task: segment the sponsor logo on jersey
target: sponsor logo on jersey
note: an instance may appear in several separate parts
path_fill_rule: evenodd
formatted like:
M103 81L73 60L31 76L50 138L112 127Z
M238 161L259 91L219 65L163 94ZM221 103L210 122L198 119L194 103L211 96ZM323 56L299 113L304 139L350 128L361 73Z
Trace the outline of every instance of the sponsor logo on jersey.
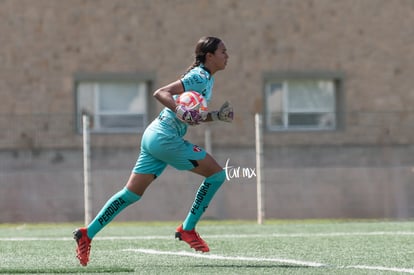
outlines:
M201 77L197 75L193 75L192 78L192 80L196 83L201 84L204 82L203 79L202 75Z

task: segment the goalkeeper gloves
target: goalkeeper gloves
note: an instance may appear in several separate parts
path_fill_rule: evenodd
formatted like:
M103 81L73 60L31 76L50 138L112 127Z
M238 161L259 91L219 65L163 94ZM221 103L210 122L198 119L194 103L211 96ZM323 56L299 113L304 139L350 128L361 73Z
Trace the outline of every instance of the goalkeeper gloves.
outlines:
M232 122L233 120L233 108L227 100L220 108L218 111L215 111L211 112L211 116L212 120L220 120L226 122Z
M190 125L194 125L199 124L202 118L198 111L196 110L190 110L185 107L181 105L178 105L175 110L177 118L178 118L182 121L187 123Z

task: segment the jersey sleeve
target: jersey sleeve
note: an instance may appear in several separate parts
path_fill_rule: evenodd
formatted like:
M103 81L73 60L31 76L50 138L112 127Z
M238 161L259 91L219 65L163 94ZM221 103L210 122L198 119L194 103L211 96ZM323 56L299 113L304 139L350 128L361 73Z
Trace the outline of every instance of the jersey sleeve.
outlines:
M181 81L185 91L195 91L201 93L205 91L208 81L208 76L202 71L192 70L181 78Z

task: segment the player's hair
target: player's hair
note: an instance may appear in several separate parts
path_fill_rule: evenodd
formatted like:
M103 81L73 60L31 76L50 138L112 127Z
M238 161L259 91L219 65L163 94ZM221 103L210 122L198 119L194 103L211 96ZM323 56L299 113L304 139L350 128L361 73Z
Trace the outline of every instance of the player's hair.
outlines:
M217 49L221 41L222 40L216 37L205 36L205 37L200 38L195 48L195 59L192 65L188 67L183 76L189 72L189 71L205 62L207 53L214 53Z

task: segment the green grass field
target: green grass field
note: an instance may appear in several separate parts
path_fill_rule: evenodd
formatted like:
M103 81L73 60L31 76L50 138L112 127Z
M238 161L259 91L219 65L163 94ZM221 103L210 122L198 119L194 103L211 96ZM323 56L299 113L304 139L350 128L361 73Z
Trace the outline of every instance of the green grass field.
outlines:
M204 221L199 224L198 231L210 246L210 253L195 253L185 243L174 239L175 227L179 224L170 222L160 223L111 223L93 240L90 264L86 267L80 266L75 256L75 243L71 235L72 230L80 224L24 224L0 225L0 274L57 274L62 273L125 274L129 273L144 274L407 274L414 273L414 222L370 221L344 221L306 220L304 221L268 221L263 225L258 225L253 222L243 221L232 221L220 222Z

